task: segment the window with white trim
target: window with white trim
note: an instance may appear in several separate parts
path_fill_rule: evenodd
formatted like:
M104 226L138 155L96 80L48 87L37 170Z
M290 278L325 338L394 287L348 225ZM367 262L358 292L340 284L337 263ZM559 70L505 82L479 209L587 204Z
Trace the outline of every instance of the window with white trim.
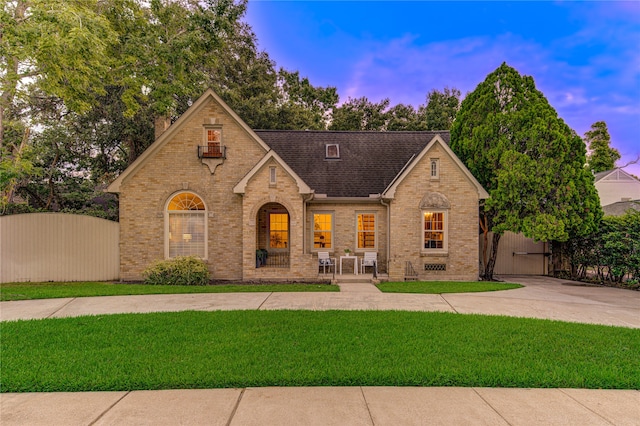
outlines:
M327 212L313 213L313 248L321 250L326 249L332 249L333 247L332 243L333 239L333 213Z
M357 213L357 249L361 250L374 249L376 248L376 213Z
M326 152L325 153L325 158L330 159L339 159L340 157L339 145L337 144L326 144L325 147Z
M448 247L447 240L447 211L423 211L423 240L422 249L425 251L446 251Z
M439 177L439 160L434 158L433 157L430 161L430 173L431 179L438 179Z
M206 258L206 207L202 199L197 195L191 192L181 192L172 197L167 203L166 214L165 256L169 258L180 256L196 256L202 258Z
M269 184L272 185L272 186L277 184L277 180L276 167L272 167L274 166L270 167L269 168Z
M222 144L222 128L219 126L211 127L206 125L205 130L205 141L206 145L203 153L203 157L208 158L220 158L224 157L223 153Z

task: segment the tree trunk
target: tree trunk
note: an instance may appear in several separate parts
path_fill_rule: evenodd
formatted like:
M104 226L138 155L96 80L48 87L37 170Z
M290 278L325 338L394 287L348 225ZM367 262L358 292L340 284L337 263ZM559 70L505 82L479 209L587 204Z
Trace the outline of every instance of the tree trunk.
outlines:
M498 247L499 242L501 237L501 234L494 233L492 239L491 253L489 258L486 264L484 272L482 278L487 281L491 281L494 280L493 276L495 264L497 259Z

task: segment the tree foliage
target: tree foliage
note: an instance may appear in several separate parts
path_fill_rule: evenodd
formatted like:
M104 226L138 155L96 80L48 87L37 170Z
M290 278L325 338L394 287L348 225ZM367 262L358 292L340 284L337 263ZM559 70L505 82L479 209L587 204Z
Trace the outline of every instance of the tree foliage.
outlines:
M442 92L434 89L426 96L426 105L420 105L417 109L410 105L400 104L390 107L390 100L386 98L376 104L365 97L353 99L349 98L347 102L335 108L329 129L333 130L398 131L449 130L456 116L460 102L460 90L445 88Z
M585 141L588 145L590 152L588 156L588 168L594 173L610 170L615 168L615 164L621 157L618 151L610 146L611 140L605 121L599 121L591 125L591 130L585 133Z
M493 72L463 101L451 131L451 147L489 193L490 197L481 208L481 223L486 239L489 231L494 232L491 256L484 256L485 264L484 279L492 279L500 235L508 230L541 241L566 241L571 235L585 235L596 229L601 212L592 176L584 167L586 160L586 148L581 138L561 120L541 92L536 89L533 78L522 75L504 63Z
M595 279L601 282L608 281L633 285L637 288L640 281L640 211L631 209L621 216L604 216L598 230L585 236L569 239L566 250L571 268L571 278L580 280Z
M377 103L369 101L365 96L360 98L349 98L347 102L335 109L333 114L332 121L329 127L330 130L350 130L373 131L380 131L385 129L387 118L386 110L388 109L390 102L388 97Z
M445 87L442 93L434 88L427 96L427 102L425 106L421 108L419 115L421 115L426 128L425 130L450 130L454 120L460 107L460 101L461 93L458 89Z
M257 51L255 36L248 25L241 20L246 8L246 0L104 0L58 1L21 0L3 3L0 46L3 58L1 119L3 135L1 177L3 205L10 204L17 195L34 209L88 212L117 219L115 196L102 194L102 189L154 141L154 120L175 120L210 86L254 128L324 128L338 97L336 89L316 87L296 72L275 71L275 65L266 53Z

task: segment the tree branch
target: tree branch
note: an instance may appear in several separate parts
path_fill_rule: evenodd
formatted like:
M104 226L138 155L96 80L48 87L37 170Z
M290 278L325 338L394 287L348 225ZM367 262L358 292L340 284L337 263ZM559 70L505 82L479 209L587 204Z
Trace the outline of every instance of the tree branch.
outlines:
M640 155L637 155L639 156L635 158L637 159L628 162L622 166L618 167L618 168L622 169L626 167L634 164L638 164L640 161Z

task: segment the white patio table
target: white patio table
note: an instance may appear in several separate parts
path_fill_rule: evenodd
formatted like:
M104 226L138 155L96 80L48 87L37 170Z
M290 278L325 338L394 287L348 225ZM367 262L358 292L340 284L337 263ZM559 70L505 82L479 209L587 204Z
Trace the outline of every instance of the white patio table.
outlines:
M345 259L349 260L352 259L354 263L354 274L358 276L358 257L354 255L347 255L343 256L340 256L340 275L342 275L342 268L343 260Z

